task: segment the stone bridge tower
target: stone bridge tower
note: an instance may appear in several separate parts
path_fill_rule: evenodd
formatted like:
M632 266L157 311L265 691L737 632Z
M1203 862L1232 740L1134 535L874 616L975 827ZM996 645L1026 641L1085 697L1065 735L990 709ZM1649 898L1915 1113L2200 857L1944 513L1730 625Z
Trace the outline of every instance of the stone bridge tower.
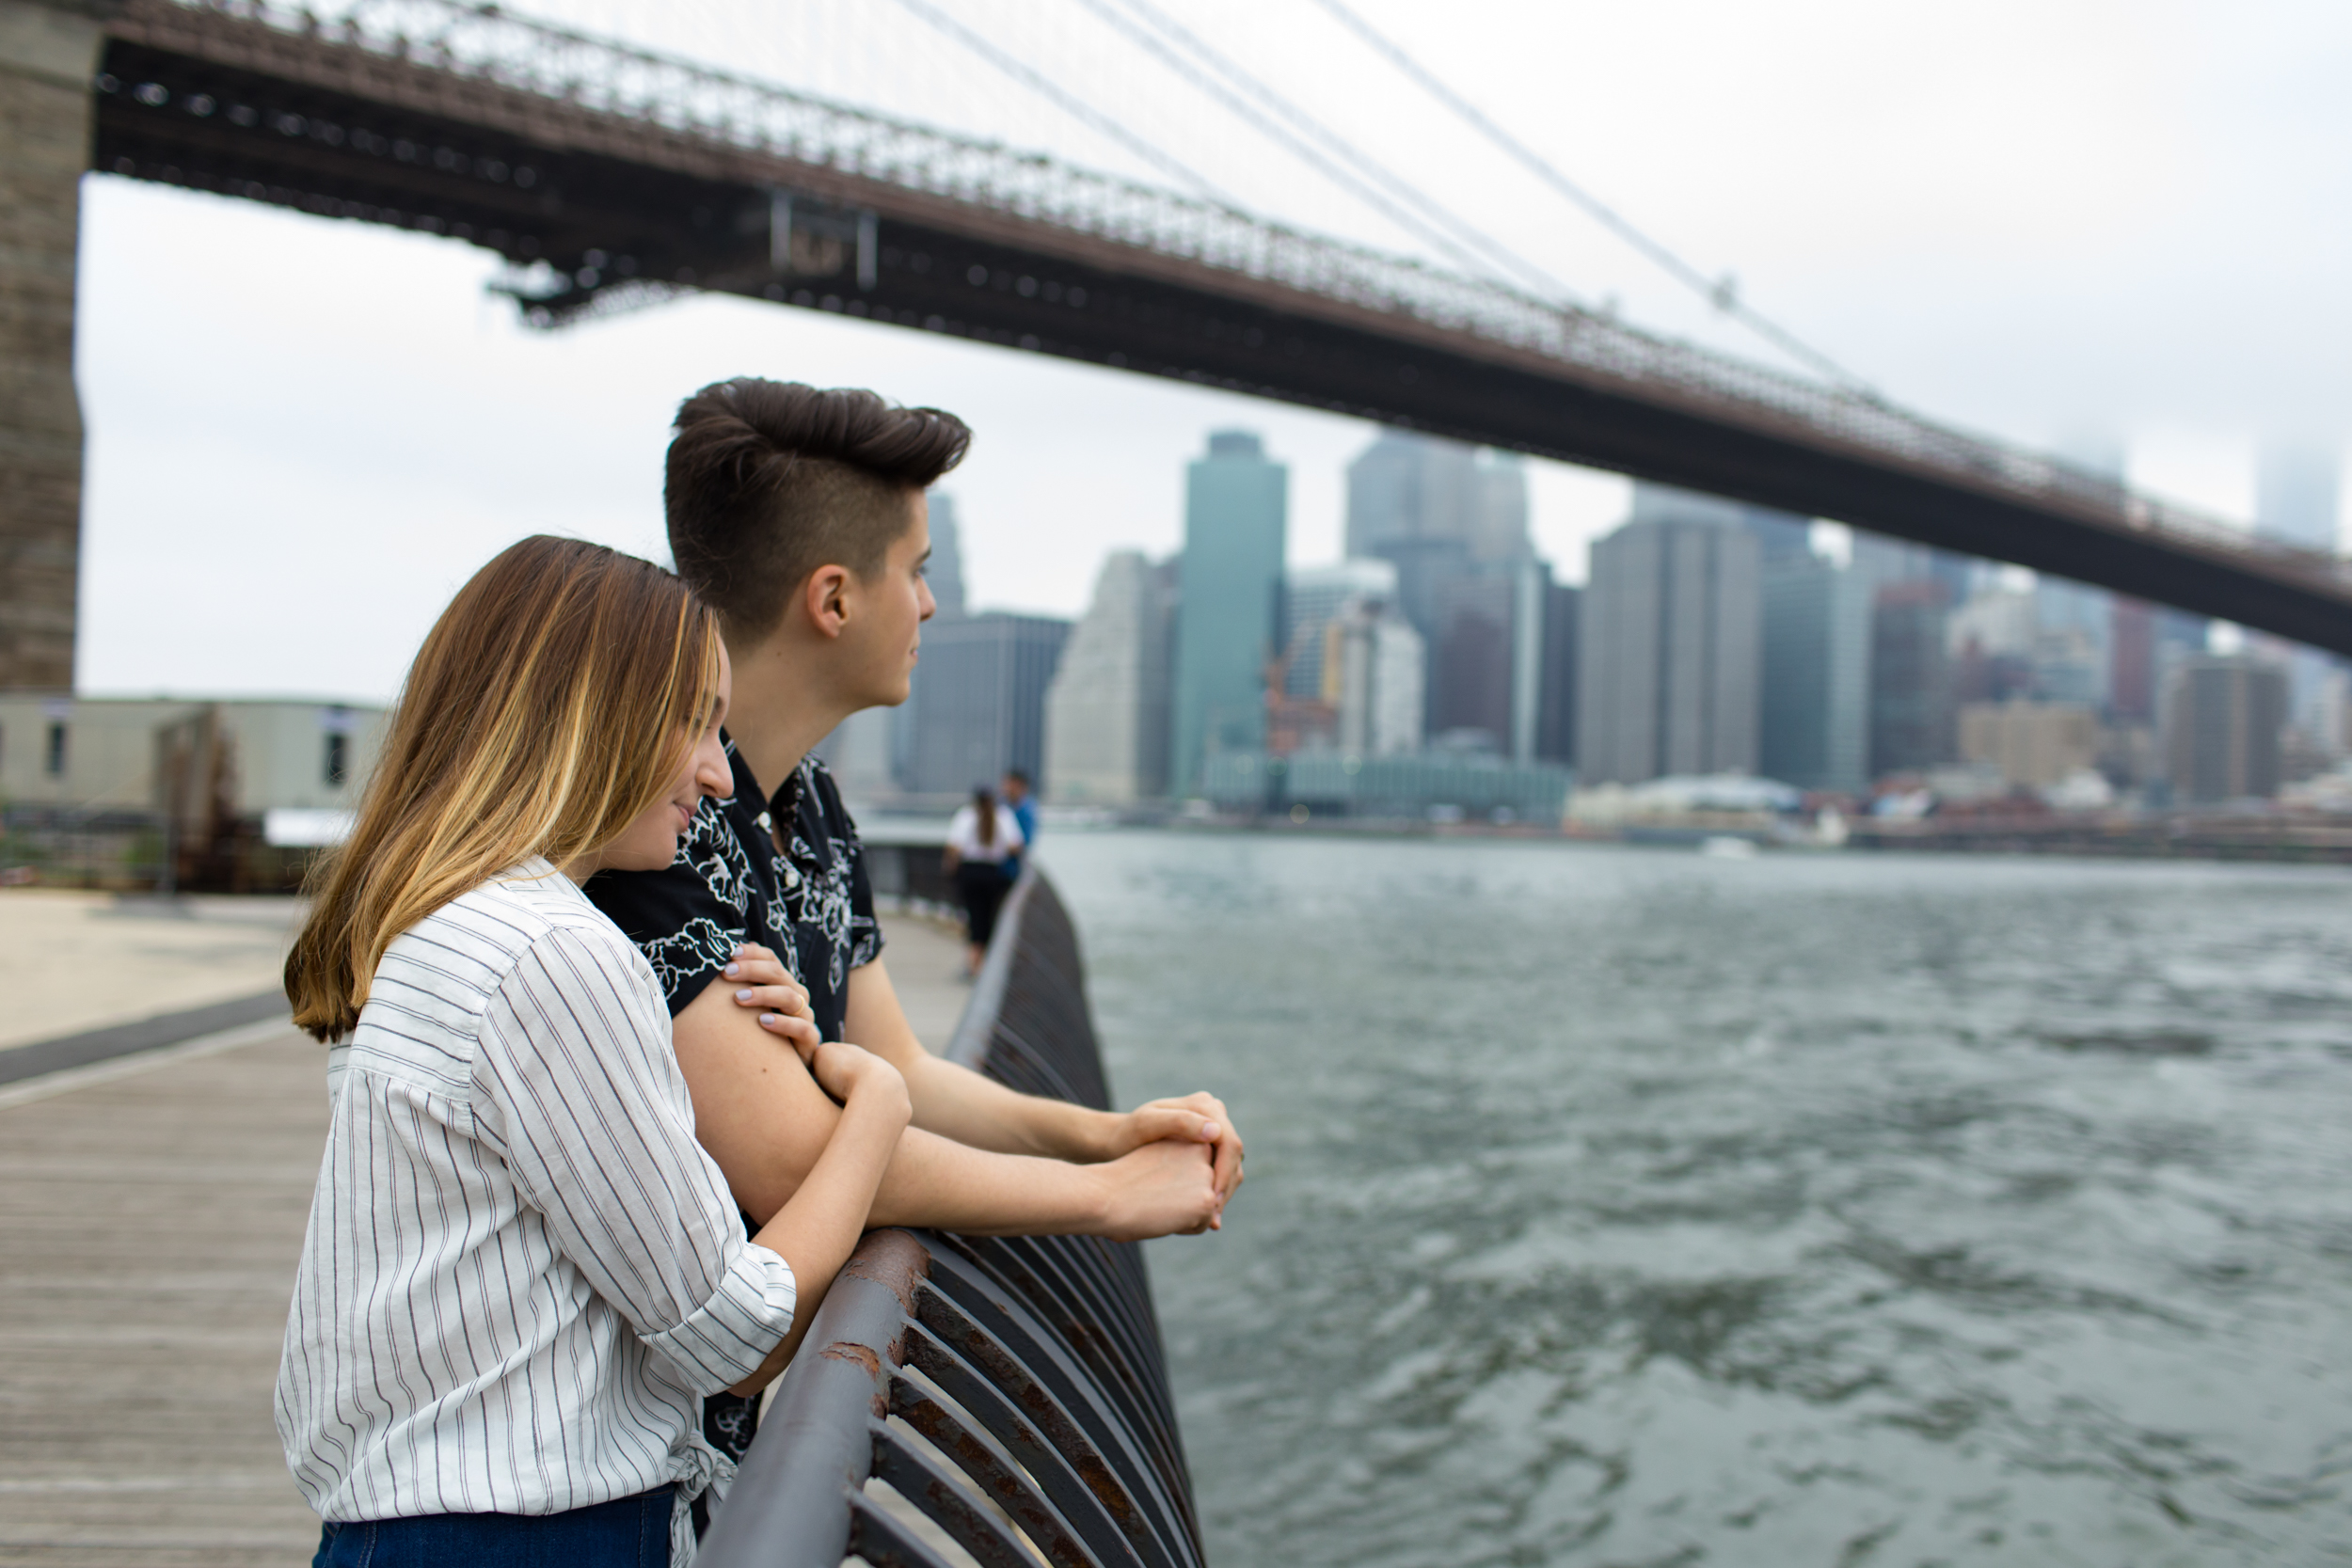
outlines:
M68 690L72 686L82 483L83 429L73 378L75 277L79 182L89 164L92 136L91 87L109 4L0 0L0 689Z

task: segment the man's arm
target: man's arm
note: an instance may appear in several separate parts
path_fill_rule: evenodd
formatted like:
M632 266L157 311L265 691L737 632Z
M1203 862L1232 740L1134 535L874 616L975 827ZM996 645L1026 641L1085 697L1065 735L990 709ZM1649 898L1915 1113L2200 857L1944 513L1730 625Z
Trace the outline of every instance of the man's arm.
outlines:
M913 1103L915 1127L976 1148L1082 1163L1115 1160L1149 1143L1170 1139L1214 1146L1219 1210L1239 1181L1243 1147L1222 1102L1205 1093L1150 1104L1130 1113L1109 1113L1019 1092L932 1053L922 1045L905 1017L882 960L877 958L850 972L844 1037L891 1062L904 1075Z
M912 1126L901 1136L870 1212L869 1224L928 1226L976 1235L1082 1233L1133 1239L1208 1228L1220 1206L1209 1144L1155 1140L1105 1164L1086 1164L974 1148ZM817 1163L842 1112L818 1086L789 1044L771 1037L733 997L735 983L721 976L673 1020L674 1049L694 1101L697 1137L723 1171L739 1205L762 1224L781 1209Z

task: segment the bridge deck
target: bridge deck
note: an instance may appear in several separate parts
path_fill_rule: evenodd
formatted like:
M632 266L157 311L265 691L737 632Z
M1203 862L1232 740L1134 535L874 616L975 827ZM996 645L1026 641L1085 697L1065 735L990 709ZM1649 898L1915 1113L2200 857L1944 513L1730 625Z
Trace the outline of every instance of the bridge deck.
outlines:
M326 1119L318 1047L290 1030L248 1045L43 1095L40 1080L0 1089L0 1564L120 1568L214 1568L307 1561L318 1526L288 1480L272 1420L272 1392L283 1323ZM905 919L888 922L893 978L926 1041L943 1045L968 993L952 980L961 946L935 927Z

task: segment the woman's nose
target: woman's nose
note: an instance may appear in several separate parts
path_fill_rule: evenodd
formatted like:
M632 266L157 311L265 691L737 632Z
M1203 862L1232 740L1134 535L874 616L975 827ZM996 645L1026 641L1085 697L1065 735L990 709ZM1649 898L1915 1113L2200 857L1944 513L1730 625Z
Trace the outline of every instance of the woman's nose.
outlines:
M714 736L698 748L695 778L701 793L715 798L723 797L731 792L732 772L721 742Z

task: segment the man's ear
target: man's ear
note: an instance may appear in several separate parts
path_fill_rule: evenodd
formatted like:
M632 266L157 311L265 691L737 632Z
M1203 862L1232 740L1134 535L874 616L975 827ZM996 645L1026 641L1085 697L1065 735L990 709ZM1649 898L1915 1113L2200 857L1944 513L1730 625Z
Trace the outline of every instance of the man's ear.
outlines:
M832 638L840 636L850 616L850 573L840 565L825 565L815 571L803 586L803 602L813 627L821 635Z

